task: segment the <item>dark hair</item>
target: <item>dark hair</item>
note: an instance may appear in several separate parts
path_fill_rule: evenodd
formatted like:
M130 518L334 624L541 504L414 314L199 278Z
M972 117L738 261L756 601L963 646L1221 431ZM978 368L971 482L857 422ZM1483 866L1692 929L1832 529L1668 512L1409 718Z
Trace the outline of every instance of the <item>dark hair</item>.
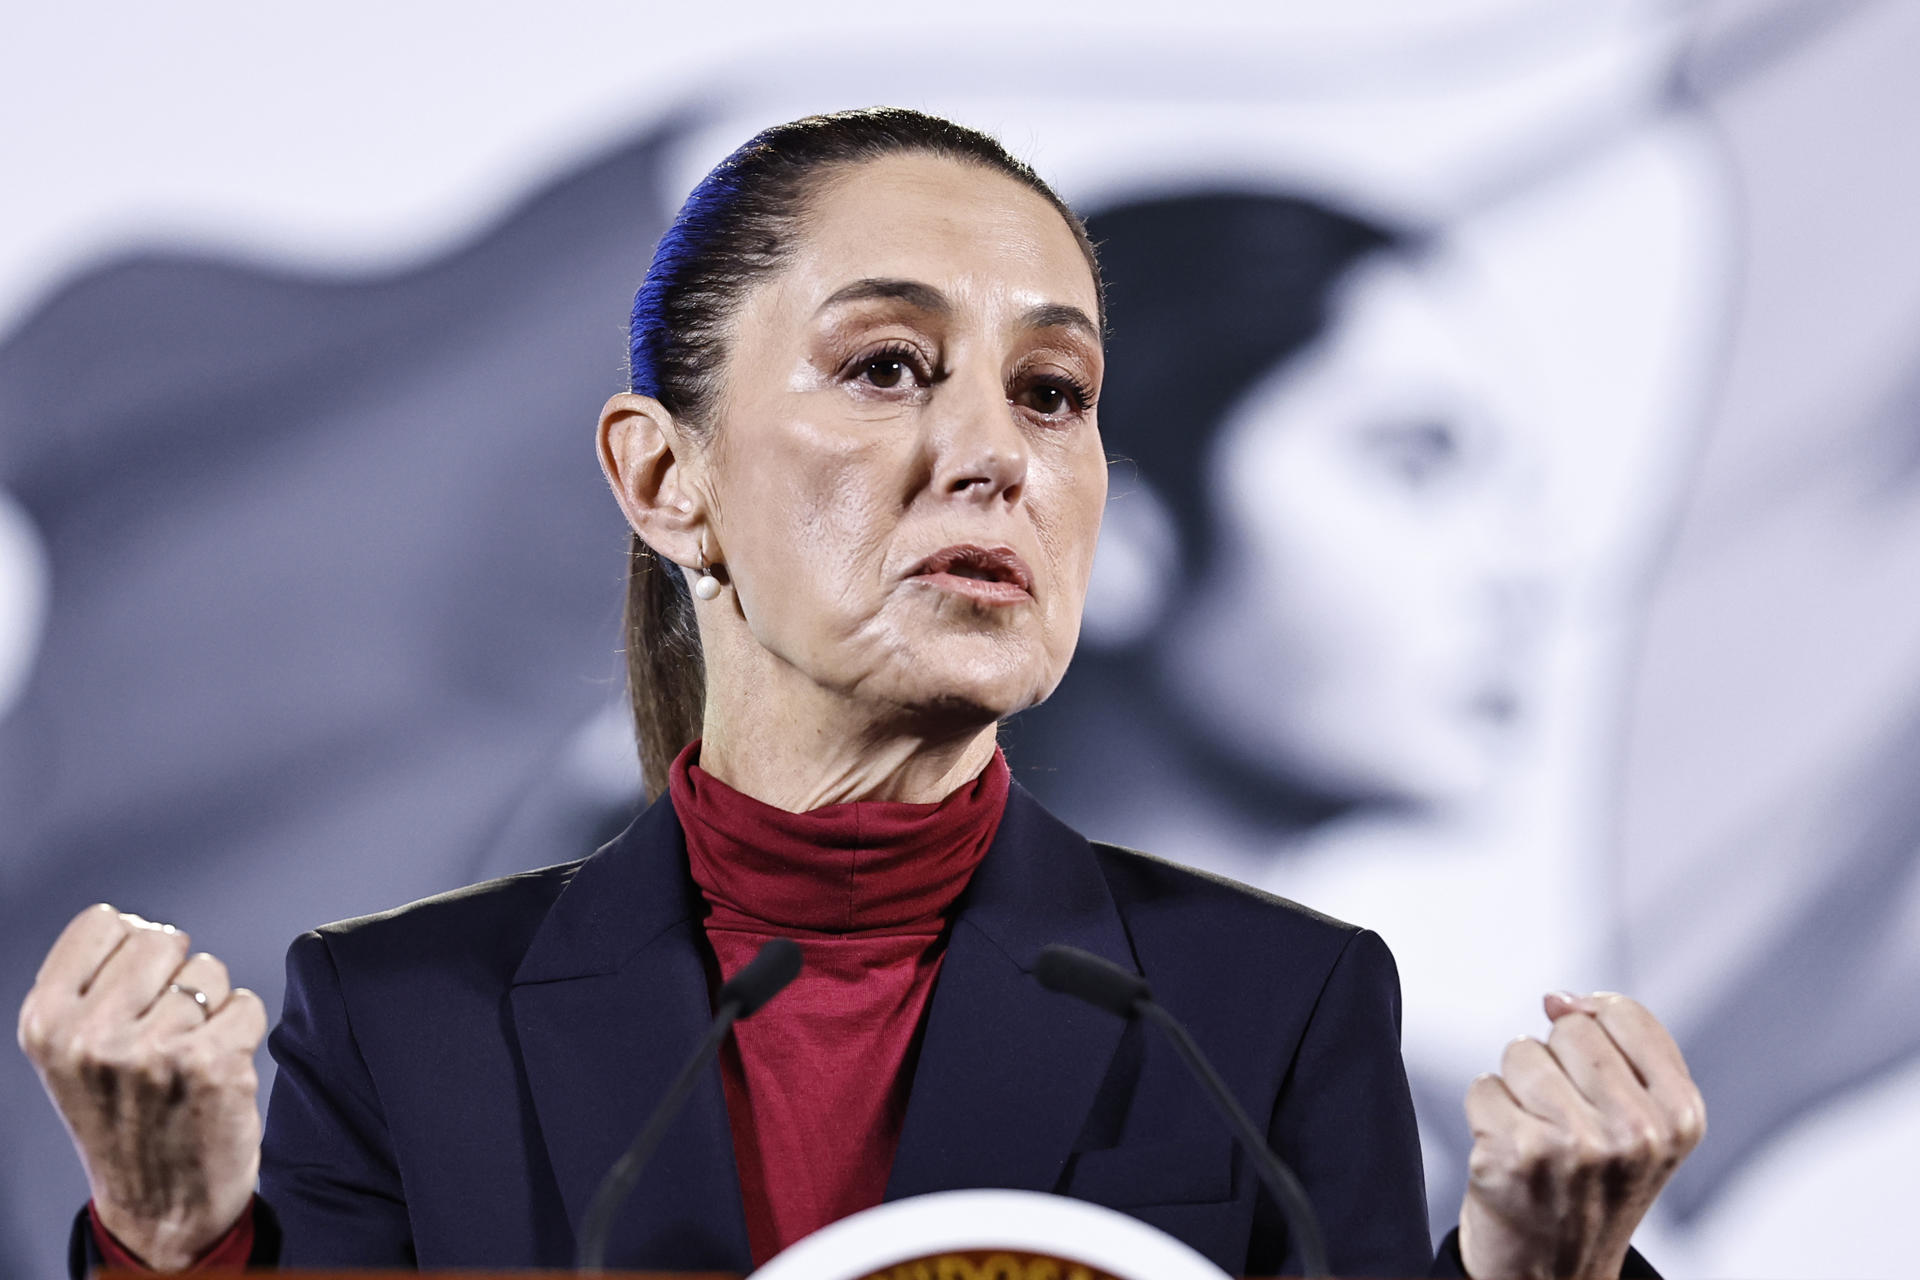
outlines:
M1179 532L1188 573L1210 563L1216 537L1205 475L1211 440L1233 405L1260 376L1299 353L1325 330L1329 297L1342 276L1368 254L1404 243L1402 236L1358 216L1294 195L1214 190L1126 203L1092 215L1086 223L1100 250L1112 323L1100 407L1102 439L1111 454L1136 462L1141 476L1165 502Z
M1091 243L1079 219L1042 179L989 136L937 117L901 108L873 108L812 116L765 129L728 156L698 184L661 240L633 305L629 347L630 389L655 398L697 439L714 431L713 413L725 377L728 324L749 287L785 266L814 195L835 170L894 155L920 153L971 163L1012 178L1044 198L1057 210L1080 242L1100 297L1100 272ZM649 800L664 790L669 763L700 731L704 709L704 664L693 608L683 573L635 535L630 542L625 632L628 684L644 783Z

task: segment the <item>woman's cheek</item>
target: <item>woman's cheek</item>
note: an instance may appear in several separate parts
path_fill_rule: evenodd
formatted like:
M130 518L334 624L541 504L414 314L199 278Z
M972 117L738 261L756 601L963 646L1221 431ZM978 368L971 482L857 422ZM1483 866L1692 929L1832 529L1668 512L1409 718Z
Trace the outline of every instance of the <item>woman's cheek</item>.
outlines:
M1046 482L1046 493L1029 504L1041 549L1054 566L1058 590L1071 596L1076 616L1090 581L1092 565L1107 494L1107 465L1095 433L1089 432L1058 457L1046 461L1040 478Z

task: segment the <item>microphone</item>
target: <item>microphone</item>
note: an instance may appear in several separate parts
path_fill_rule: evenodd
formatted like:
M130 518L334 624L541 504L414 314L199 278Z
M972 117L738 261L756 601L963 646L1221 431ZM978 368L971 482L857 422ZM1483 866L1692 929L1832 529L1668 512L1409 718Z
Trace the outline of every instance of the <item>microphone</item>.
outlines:
M690 1095L702 1070L711 1063L734 1023L759 1011L798 975L803 965L800 947L790 939L775 938L765 943L753 959L721 987L716 1003L716 1013L710 1029L634 1140L603 1178L584 1217L576 1251L576 1270L602 1271L607 1241L616 1213L637 1182L639 1174Z
M1046 989L1075 997L1127 1020L1141 1015L1161 1028L1252 1159L1256 1171L1282 1211L1291 1234L1298 1243L1307 1278L1329 1276L1322 1234L1310 1201L1296 1176L1269 1146L1185 1028L1166 1008L1155 1001L1144 978L1087 951L1056 943L1041 949L1033 974Z

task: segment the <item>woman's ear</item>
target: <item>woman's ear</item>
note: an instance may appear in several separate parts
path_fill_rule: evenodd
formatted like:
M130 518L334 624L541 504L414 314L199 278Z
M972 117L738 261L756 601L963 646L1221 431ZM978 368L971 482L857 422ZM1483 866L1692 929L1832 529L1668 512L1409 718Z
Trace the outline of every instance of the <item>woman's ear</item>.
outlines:
M608 400L598 421L597 448L600 464L621 509L633 531L666 558L689 568L701 564L708 513L694 480L699 465L691 441L677 420L656 398L632 393L617 393Z

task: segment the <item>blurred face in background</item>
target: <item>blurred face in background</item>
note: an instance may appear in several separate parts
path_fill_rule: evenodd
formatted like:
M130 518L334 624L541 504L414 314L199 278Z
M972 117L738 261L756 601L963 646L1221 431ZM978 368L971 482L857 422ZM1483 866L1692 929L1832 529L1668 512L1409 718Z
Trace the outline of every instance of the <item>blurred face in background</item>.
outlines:
M1459 798L1486 783L1524 710L1527 641L1538 582L1528 566L1527 480L1512 437L1494 417L1486 366L1417 269L1395 254L1374 254L1350 269L1331 296L1328 325L1315 342L1250 385L1212 435L1206 467L1215 550L1199 584L1173 600L1152 659L1174 706L1242 764L1318 796L1340 801L1425 804Z

